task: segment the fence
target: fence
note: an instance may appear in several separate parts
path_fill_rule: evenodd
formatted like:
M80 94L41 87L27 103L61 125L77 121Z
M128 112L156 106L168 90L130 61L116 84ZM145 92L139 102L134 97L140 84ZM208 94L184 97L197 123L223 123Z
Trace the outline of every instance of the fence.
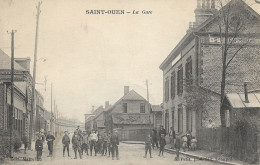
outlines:
M197 133L198 147L205 150L218 152L221 153L237 158L244 161L252 162L256 162L259 158L259 153L257 153L257 146L259 146L259 144L257 144L258 140L257 140L259 135L255 129L251 128L238 129L230 127L226 128L215 128L213 129L209 128L197 129Z
M119 132L119 136L120 140L127 141L125 140L132 141L145 141L146 136L147 138L147 134L148 134L152 131L149 129L132 129L134 130L128 129L120 129Z

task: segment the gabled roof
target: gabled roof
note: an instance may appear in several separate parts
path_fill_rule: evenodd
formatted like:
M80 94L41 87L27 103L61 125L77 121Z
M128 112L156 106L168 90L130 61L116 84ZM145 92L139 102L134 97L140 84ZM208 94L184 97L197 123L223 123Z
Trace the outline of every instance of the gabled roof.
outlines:
M137 101L148 101L145 99L139 94L133 90L132 90L129 92L121 98L112 106L106 110L109 111L113 110L113 108L123 100L127 100L130 101L128 100Z
M145 99L139 94L133 90L132 90L129 92L120 99L125 100L132 100L134 101L139 100L143 100L141 101L145 100L147 99Z
M0 70L11 70L11 57L10 57L4 52L0 49ZM26 69L25 69L17 63L15 61L14 64L14 69L17 70L22 71L26 71Z
M238 4L242 6L253 15L257 18L260 19L260 15L244 2L245 1L239 0L232 0L228 3L221 9L211 17L208 19L203 23L197 27L188 31L185 35L181 40L170 53L161 64L159 67L162 70L166 68L172 61L175 57L177 57L181 48L181 46L186 44L195 37L195 33L199 32L213 21L216 19L223 10L228 10L228 5L233 4Z

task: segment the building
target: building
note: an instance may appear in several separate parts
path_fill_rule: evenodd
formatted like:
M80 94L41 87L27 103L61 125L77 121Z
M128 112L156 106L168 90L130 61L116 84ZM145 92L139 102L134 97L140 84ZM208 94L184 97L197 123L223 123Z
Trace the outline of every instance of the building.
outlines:
M249 89L256 89L260 84L259 80L260 76L259 34L260 16L249 6L241 0L232 0L225 6L219 10L215 9L215 0L197 0L198 4L195 10L195 16L196 22L190 23L190 27L186 34L161 64L160 68L163 72L163 107L163 124L167 132L172 125L176 132L184 133L189 130L196 136L196 128L207 127L211 118L218 127L221 124L220 119L220 95L222 68L221 42L219 28L219 22L222 13L229 11L232 22L240 20L239 25L243 25L243 31L240 31L237 38L230 45L229 53L235 52L242 44L246 40L251 42L246 44L237 52L235 57L227 69L226 80L226 93L244 91L241 85L245 80L250 82ZM208 98L200 109L193 106L187 106L193 103L186 98L191 95ZM250 38L249 32L254 33L254 38ZM193 89L188 87L194 85ZM236 16L241 16L241 20Z
M32 82L32 78L29 71L30 69L30 58L20 58L18 59L14 59L14 106L13 115L14 113L13 120L13 126L15 131L17 135L21 137L25 135L29 137L30 114L31 110L31 96ZM0 109L0 128L1 132L0 137L0 141L3 142L0 146L1 153L6 153L8 156L8 150L6 150L7 145L6 141L8 141L9 128L9 117L11 101L11 58L4 52L0 49Z
M151 111L153 119L152 122L153 120L153 125L154 129L159 129L162 124L163 121L162 118L163 105L152 105L151 107Z
M129 91L129 86L125 86L124 89L124 95L113 105L106 111L105 112L105 124L107 128L106 129L111 132L114 128L119 130L119 135L121 140L144 140L144 139L148 133L150 133L151 129L153 128L153 124L151 110L151 106L147 100L143 98L143 97L133 90Z

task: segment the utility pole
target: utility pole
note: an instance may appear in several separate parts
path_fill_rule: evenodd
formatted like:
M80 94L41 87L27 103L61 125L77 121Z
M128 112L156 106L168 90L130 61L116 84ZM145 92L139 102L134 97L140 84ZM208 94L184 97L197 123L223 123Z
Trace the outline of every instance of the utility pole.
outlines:
M13 119L14 103L14 34L16 31L17 30L12 30L11 33L11 106L9 112L9 120L10 136L9 153L9 157L12 158L13 156L13 148L12 144L13 144L12 140L13 136Z
M152 126L151 117L151 108L149 100L149 91L148 84L148 80L146 80L147 94L148 108L149 112L149 116L150 128L150 134L151 132L151 124Z
M51 129L50 127L51 131L52 135L53 133L53 127L54 117L52 109L52 82L51 84Z
M30 149L32 149L32 145L31 147L32 142L33 126L33 121L34 111L35 105L34 107L35 101L35 88L36 74L36 70L37 54L37 48L38 34L39 20L39 16L41 12L40 10L40 6L42 3L43 2L38 2L37 9L37 13L36 18L37 16L36 23L36 30L35 43L34 56L34 60L33 75L32 90L31 105L30 122L30 132L29 137Z

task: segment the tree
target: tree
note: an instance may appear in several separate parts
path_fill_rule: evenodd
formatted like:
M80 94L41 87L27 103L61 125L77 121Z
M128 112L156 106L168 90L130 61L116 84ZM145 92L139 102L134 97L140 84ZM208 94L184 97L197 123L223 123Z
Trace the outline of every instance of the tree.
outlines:
M219 28L219 33L221 49L222 59L222 63L221 88L220 92L221 96L220 103L220 113L221 123L222 127L226 127L225 122L225 111L223 107L224 100L226 89L227 70L232 62L236 57L242 49L246 48L247 45L251 42L254 35L253 30L248 28L252 23L252 15L248 12L241 12L239 4L244 2L241 0L232 0L224 6L221 0L219 0L219 4L221 8L217 16Z

